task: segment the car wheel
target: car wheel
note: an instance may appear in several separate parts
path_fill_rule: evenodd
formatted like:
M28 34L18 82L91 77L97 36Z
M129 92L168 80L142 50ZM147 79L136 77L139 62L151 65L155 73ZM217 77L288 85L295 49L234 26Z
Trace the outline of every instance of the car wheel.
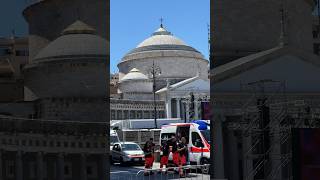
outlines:
M201 170L203 174L209 174L210 172L210 166L204 166L200 168L202 169ZM208 159L204 158L203 158L200 163L201 165L210 164Z

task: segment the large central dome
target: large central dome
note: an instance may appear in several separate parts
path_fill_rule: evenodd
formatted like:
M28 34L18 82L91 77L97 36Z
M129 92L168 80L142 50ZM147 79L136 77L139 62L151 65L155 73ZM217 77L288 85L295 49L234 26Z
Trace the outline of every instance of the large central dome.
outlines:
M161 27L154 32L150 37L146 39L142 42L134 49L130 51L127 55L147 51L168 50L178 50L189 51L194 52L203 57L200 52L186 44L185 42L174 36L173 35L172 33L168 31L161 25ZM125 59L126 58L122 59L125 60Z
M161 69L161 75L157 77L157 86L166 86L166 81L168 78L172 82L177 82L189 78L196 76L199 71L201 77L207 78L207 70L208 62L201 53L194 48L190 46L183 41L176 37L170 32L165 29L162 25L154 32L153 32L151 36L147 38L140 43L132 50L123 57L118 65L119 71L119 80L125 79L126 75L133 69L135 68L139 69L142 74L150 74L150 68L152 67L153 63Z
M162 27L159 28L159 29L152 34L152 36L145 40L137 46L137 48L145 46L158 45L183 45L187 46L183 41L172 35L172 34Z

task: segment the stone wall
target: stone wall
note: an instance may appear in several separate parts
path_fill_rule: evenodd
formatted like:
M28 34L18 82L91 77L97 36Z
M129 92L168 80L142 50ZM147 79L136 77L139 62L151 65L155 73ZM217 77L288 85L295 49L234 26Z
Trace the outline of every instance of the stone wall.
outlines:
M95 122L105 122L108 120L107 111L107 102L102 98L82 98L49 98L43 99L39 101L39 108L40 106L39 112L41 119L56 120L72 121Z

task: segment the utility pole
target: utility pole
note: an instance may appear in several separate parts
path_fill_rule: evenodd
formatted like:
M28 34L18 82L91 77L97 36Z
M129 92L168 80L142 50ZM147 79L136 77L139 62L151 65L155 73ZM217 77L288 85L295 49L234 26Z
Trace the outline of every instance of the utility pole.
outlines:
M154 112L154 117L155 129L157 129L157 115L156 100L156 76L161 74L161 70L159 66L155 66L154 62L154 60L151 68L150 71L152 77L153 83L153 96Z

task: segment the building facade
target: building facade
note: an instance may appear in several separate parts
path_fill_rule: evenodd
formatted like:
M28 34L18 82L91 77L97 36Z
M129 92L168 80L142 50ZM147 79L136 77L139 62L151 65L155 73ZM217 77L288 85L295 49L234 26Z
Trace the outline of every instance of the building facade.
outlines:
M108 139L106 134L108 127L108 99L106 99L110 89L106 89L108 72L107 65L109 60L107 22L105 24L107 3L102 0L94 1L88 5L86 1L77 0L71 1L49 0L35 1L22 12L29 24L29 38L9 38L7 45L1 44L4 50L9 49L9 55L1 53L1 62L9 62L1 64L1 85L0 94L8 96L1 97L0 110L0 179L13 179L17 180L28 179L50 180L75 179L90 180L107 179ZM9 82L13 83L13 87L7 87Z
M214 1L213 6L214 27L213 34L213 66L210 73L211 87L211 96L213 128L212 135L215 148L212 165L214 178L235 180L246 179L250 180L267 179L287 180L293 178L294 174L292 170L296 163L292 148L293 135L291 131L295 128L319 128L319 96L320 88L318 84L319 78L319 58L314 47L317 34L312 13L316 1L303 0L283 1L262 1L258 2L248 1L237 2L233 1Z

